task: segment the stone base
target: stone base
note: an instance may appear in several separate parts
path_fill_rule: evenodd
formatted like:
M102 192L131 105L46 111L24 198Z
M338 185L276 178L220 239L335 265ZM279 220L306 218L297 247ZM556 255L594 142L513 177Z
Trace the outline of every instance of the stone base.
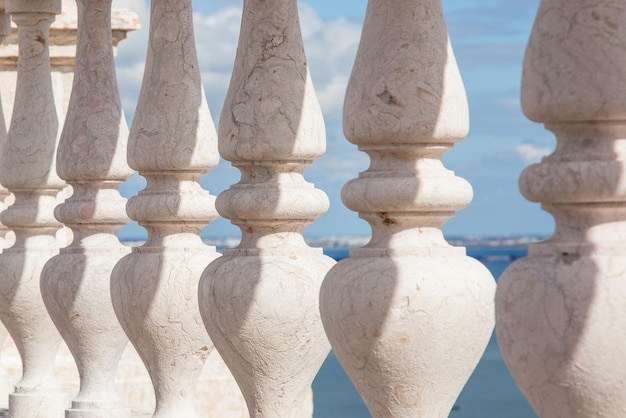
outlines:
M125 407L118 402L107 404L103 403L91 404L72 402L72 408L67 410L66 409L65 418L109 418L113 417L118 418L131 418L131 412L130 408Z
M65 414L65 409L68 402L68 398L66 393L62 392L60 393L47 394L33 393L13 393L9 395L9 416L19 418L64 418Z
M74 408L66 410L65 418L109 418L113 417L118 418L131 418L131 410L127 408L125 409L109 409L105 410L83 409L72 409Z

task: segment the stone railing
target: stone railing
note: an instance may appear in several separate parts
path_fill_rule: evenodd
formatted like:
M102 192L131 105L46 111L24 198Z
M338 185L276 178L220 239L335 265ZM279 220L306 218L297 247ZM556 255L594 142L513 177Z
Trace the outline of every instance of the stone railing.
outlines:
M529 256L512 264L497 285L484 266L444 240L442 224L472 200L472 186L444 167L440 158L468 133L468 105L438 0L369 0L361 41L344 102L344 129L347 139L370 157L370 167L343 187L342 201L371 225L372 239L338 264L304 242L302 230L328 209L328 198L303 177L304 169L325 152L324 122L308 71L295 0L244 0L240 39L228 94L216 132L202 87L194 37L191 0L152 2L147 56L140 98L129 132L121 107L113 60L115 44L138 25L131 12L111 10L111 0L0 0L0 60L2 104L9 131L0 118L3 249L0 259L0 317L21 359L22 376L8 395L8 411L13 418L54 417L88 418L141 416L168 417L220 416L311 417L311 383L331 346L374 417L446 417L484 351L494 327L507 365L534 409L543 417L626 417L626 405L621 358L626 291L623 287L623 172L626 60L626 10L617 1L542 0L526 55L521 106L529 118L544 123L558 138L557 151L525 171L520 182L523 194L556 217L555 236L530 247ZM241 228L241 244L221 255L199 239L200 230L219 214ZM199 180L222 156L241 172L241 180L214 198L200 187ZM148 241L132 249L119 244L115 232L131 218L148 230ZM147 179L147 187L126 203L116 190L136 170ZM68 350L77 367L66 376L54 364L70 364Z

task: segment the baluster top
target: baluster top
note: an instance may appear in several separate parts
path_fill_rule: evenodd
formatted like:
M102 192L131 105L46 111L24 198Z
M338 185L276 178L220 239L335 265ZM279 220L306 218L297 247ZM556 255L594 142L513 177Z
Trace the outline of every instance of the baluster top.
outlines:
M224 109L221 115L219 127L219 148L222 156L235 164L252 161L311 161L323 155L325 148L325 130L321 112L310 78L302 41L296 1L273 1L271 5L257 0L247 0L244 5L241 31L232 79L238 81L230 84Z
M344 107L344 132L349 141L358 145L385 144L392 143L457 142L466 136L469 128L469 111L463 84L449 40L444 20L443 11L439 0L400 2L390 7L388 0L371 0L367 8L362 37L347 91Z
M539 122L561 122L591 120L626 120L626 24L626 6L622 0L585 1L553 0L541 2L525 55L521 94L522 109L529 119Z

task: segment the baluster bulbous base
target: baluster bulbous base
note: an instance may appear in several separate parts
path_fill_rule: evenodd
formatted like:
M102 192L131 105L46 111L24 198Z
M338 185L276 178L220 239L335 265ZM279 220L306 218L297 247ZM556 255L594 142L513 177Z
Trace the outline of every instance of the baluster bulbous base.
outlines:
M83 244L92 248L92 250L73 247L61 250L61 254L54 257L46 264L42 273L41 288L44 301L55 324L62 334L78 366L81 386L79 394L72 402L72 407L67 413L67 417L76 418L97 418L107 416L114 416L118 418L130 417L130 411L116 393L114 382L117 365L128 340L120 326L113 310L110 294L110 273L117 261L131 250L127 247L121 245L115 236L110 234L97 234L87 238Z
M67 395L54 378L54 367L56 354L62 339L45 309L40 290L39 276L45 262L58 252L54 250L56 243L52 236L29 238L27 251L25 248L7 249L0 255L0 263L3 267L0 271L0 316L15 343L21 357L23 368L22 378L15 388L15 393L10 395L9 406L11 418L62 417L67 403Z
M554 217L556 226L553 236L547 240L530 246L528 257L517 261L506 270L500 279L496 296L496 332L503 357L513 377L541 418L626 417L625 366L622 360L626 339L626 330L623 319L626 315L626 257L623 239L626 234L626 186L623 180L625 151L626 125L622 120L602 121L551 123L545 125L558 137L555 152L525 170L520 177L520 189L527 199L542 203L542 208ZM556 107L561 108L561 102L555 102Z
M9 382L9 378L5 368L1 368L0 371L0 397L5 403L8 398L10 384ZM0 321L0 351L3 346L8 335L8 332L2 323ZM0 363L2 363L2 358L0 355Z
M543 418L560 418L617 417L626 416L626 393L624 389L625 363L621 361L626 343L626 330L623 319L626 314L626 258L623 254L584 254L562 251L546 251L547 244L536 244L531 247L528 258L518 260L508 268L499 280L496 301L497 322L496 333L503 356L512 375L535 410Z
M199 288L199 298L202 316L213 342L238 383L246 400L251 418L301 418L310 407L306 402L309 397L311 383L328 354L330 348L319 317L319 289L325 274L336 262L330 258L321 254L321 250L300 248L296 250L274 250L244 249L226 250L224 256L210 264L203 274Z
M185 234L174 238L179 247L153 245L149 242L142 247L135 248L115 266L111 280L111 290L115 311L123 328L148 369L155 390L156 402L155 418L197 417L194 405L195 388L202 368L213 346L204 328L198 309L198 282L205 267L219 255L214 249L203 244L196 234Z
M495 283L489 271L479 262L466 256L463 248L424 248L421 253L394 254L390 251L364 248L352 251L350 258L342 260L330 271L322 286L320 306L325 329L335 353L374 417L448 417L456 399L486 348L494 325L493 299Z

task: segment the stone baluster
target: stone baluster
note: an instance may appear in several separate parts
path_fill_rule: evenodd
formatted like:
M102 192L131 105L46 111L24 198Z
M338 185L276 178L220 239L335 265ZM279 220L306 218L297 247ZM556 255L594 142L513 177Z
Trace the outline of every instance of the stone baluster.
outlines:
M10 15L5 12L4 1L0 0L0 45L4 40L5 36L11 33L10 22ZM14 245L14 234L4 225L0 222L0 250ZM7 398L9 385L8 381L8 377L3 369L0 372L0 402L5 402ZM0 100L0 149L2 149L6 141L7 130L1 102ZM7 189L0 185L0 213L6 209L12 202L9 200L9 196L12 196ZM0 348L2 347L7 336L8 332L2 323L0 323Z
M325 132L321 113L310 78L302 43L296 0L245 0L239 43L231 82L220 121L219 142L221 155L241 171L241 181L218 196L216 204L219 213L241 229L242 241L236 249L226 250L223 257L213 262L204 273L200 286L200 307L209 335L243 391L251 417L301 417L311 413L307 401L311 383L330 349L319 316L318 293L323 278L334 262L318 248L310 248L303 239L302 229L327 210L329 204L326 195L304 179L302 170L325 152Z
M349 258L342 260L329 272L322 286L320 307L324 326L335 353L374 417L447 417L455 401L485 349L494 325L493 301L495 282L486 268L476 260L466 256L464 248L452 247L445 241L441 229L445 221L471 201L472 189L468 183L443 166L441 156L468 133L468 111L464 89L449 41L440 0L369 0L362 36L344 104L344 131L348 139L370 156L370 167L344 186L342 198L347 207L358 212L372 227L372 238L365 247L352 250Z
M4 0L0 0L0 45L4 42L5 37L11 33L10 16L5 10ZM14 244L14 234L7 227L0 223L0 249L9 247ZM0 185L0 213L6 209L13 201L11 194L6 188ZM0 150L3 147L6 141L7 130L1 99L0 101ZM4 338L0 336L0 347Z
M73 231L74 241L45 265L41 279L42 296L52 318L68 346L77 364L80 377L80 390L65 418L130 417L130 409L125 407L115 391L114 380L118 361L128 341L115 315L110 296L110 276L114 265L131 250L119 242L115 232L126 223L125 201L116 190L133 172L126 162L126 146L128 131L121 107L114 66L111 25L111 0L78 0L78 25L76 63L72 93L57 156L58 174L73 187L73 195L56 208L55 216Z
M61 226L53 215L57 195L65 184L56 174L55 159L58 123L52 89L49 54L49 28L56 14L60 13L61 0L6 0L6 11L11 14L18 27L19 41L18 76L12 118L0 165L0 183L15 195L15 202L2 213L1 222L16 233L15 244L0 255L0 317L16 344L23 363L23 375L8 403L12 418L63 417L66 403L66 394L56 383L53 373L56 352L61 339L48 314L41 298L39 283L40 274L45 262L59 251L55 234Z
M148 241L117 263L112 275L111 290L115 311L126 333L149 370L156 396L156 410L153 417L194 417L194 391L201 369L213 346L203 326L198 307L198 283L204 267L220 255L213 248L206 246L199 237L200 229L217 216L214 205L215 198L199 186L198 179L218 162L217 137L202 87L194 40L191 0L174 1L152 1L148 50L142 87L129 138L129 165L146 178L147 187L128 202L127 213L148 231Z
M542 203L542 208L555 217L556 227L553 236L545 241L530 246L528 257L517 261L507 269L500 279L496 297L497 337L504 358L515 380L540 417L626 417L625 364L622 356L626 345L626 248L623 240L626 235L626 69L626 9L623 2L615 0L589 1L541 0L525 56L521 98L523 111L533 121L541 122L556 135L557 147L553 153L523 172L520 179L520 189L527 199Z

